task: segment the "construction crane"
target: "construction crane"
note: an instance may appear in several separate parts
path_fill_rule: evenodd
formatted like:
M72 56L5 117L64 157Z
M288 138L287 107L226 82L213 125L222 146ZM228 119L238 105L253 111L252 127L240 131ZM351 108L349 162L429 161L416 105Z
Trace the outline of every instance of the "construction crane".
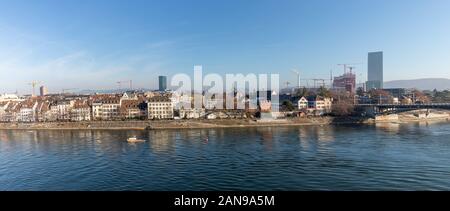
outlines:
M352 65L358 65L363 63L349 63L347 64L338 64L338 66L343 66L344 68L344 73L346 73L348 68Z
M330 70L330 87L334 86L333 85L333 70Z
M353 70L357 68L356 67L350 66L348 68L350 71L351 74Z
M301 80L306 81L306 84L309 85L308 82L309 81L313 81L314 86L313 87L313 88L317 88L317 84L321 85L318 87L322 86L325 87L325 79L318 79L314 78L312 79L303 79Z
M38 84L42 83L38 81L33 81L27 84L32 86L32 97L36 96L35 95L35 88Z
M286 88L288 88L290 83L291 82L287 81L284 83L286 84Z
M127 80L129 81L120 81L116 82L119 86L119 90L122 89L122 83L128 83L129 85L129 89L132 90L132 80Z
M299 89L300 87L300 72L294 69L290 71L292 71L296 76L297 80L297 83L296 85Z
M325 87L325 79L313 79L314 83L314 88L316 88L317 81L318 82L322 82L320 83L318 84L322 86L318 86L320 87Z

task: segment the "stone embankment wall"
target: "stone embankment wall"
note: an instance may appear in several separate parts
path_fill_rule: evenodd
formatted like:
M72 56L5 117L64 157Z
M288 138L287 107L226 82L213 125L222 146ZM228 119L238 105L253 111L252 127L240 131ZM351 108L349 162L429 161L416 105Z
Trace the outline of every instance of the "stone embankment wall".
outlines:
M281 121L269 121L259 122L249 119L226 119L204 120L171 120L149 121L103 121L81 122L59 122L37 123L0 123L0 129L47 129L127 129L135 129L139 130L150 129L181 129L204 128L218 128L241 127L275 126L304 125L317 125L332 124L333 118L329 117L318 117L316 118L294 118Z

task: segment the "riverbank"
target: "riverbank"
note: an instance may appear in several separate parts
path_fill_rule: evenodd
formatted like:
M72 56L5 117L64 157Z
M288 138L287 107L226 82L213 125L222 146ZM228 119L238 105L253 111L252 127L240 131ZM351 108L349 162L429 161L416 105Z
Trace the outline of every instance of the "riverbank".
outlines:
M439 115L433 115L425 117L416 113L407 113L391 116L393 115L382 116L376 119L369 119L361 117L321 117L293 118L267 121L248 119L222 119L208 120L204 119L194 120L167 120L145 121L101 121L79 122L64 122L10 123L0 123L0 129L35 130L125 130L150 130L173 129L190 129L213 128L229 128L252 127L266 127L289 126L324 125L355 124L372 124L380 122L406 123L417 122L431 122L444 121L448 122L450 119L450 112L440 112Z
M322 117L318 118L306 118L288 119L269 121L259 121L248 119L227 119L205 120L168 120L146 121L101 121L79 122L57 122L35 123L0 123L0 129L36 130L81 130L85 129L94 130L121 130L125 129L134 130L147 130L170 129L188 129L211 128L230 128L245 127L278 126L301 125L319 125L330 124L333 122L333 118L327 117Z
M446 122L450 121L450 111L436 110L432 110L429 114L428 112L430 111L424 110L416 110L418 111L403 112L405 113L378 116L374 119L370 119L366 122L371 124L378 123L384 123L388 122L397 123L402 123L425 122Z

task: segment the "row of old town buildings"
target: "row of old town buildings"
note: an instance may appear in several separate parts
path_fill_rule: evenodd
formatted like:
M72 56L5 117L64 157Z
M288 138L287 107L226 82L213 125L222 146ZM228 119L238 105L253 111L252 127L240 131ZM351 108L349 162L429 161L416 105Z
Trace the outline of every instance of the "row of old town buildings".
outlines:
M171 99L168 95L163 94L156 96L148 96L131 93L125 93L123 94L109 94L87 95L49 95L45 96L29 97L25 99L15 98L11 98L12 95L5 99L0 97L0 121L5 122L41 122L64 121L84 121L107 120L142 119L172 119L174 111Z
M248 105L248 98L234 94L234 104L230 110L225 103L225 100L218 99L213 97L206 100L200 108L193 106L179 106L189 104L193 105L193 99L196 95L188 96L168 91L156 91L152 92L127 92L119 94L69 95L71 94L37 96L21 98L15 95L0 95L0 122L43 122L66 121L84 121L127 120L131 119L140 120L177 119L198 119L203 118L207 119L226 118L247 118L250 114L254 114L262 110L266 111L270 109L270 92L268 100L258 99L258 107L254 109L250 109ZM294 104L298 104L298 109L322 115L331 111L331 99L318 96L311 96L301 98ZM245 109L237 109L237 100L242 98L245 105ZM218 103L223 103L223 107L218 108ZM206 96L201 95L202 99Z

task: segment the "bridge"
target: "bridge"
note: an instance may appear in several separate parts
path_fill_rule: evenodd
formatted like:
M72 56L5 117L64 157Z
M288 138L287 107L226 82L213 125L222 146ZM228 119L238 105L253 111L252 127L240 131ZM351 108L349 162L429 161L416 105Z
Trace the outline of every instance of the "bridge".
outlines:
M450 103L429 103L425 104L356 104L355 107L356 109L368 111L376 115L381 114L391 114L404 112L416 110L427 109L449 109L450 111Z

